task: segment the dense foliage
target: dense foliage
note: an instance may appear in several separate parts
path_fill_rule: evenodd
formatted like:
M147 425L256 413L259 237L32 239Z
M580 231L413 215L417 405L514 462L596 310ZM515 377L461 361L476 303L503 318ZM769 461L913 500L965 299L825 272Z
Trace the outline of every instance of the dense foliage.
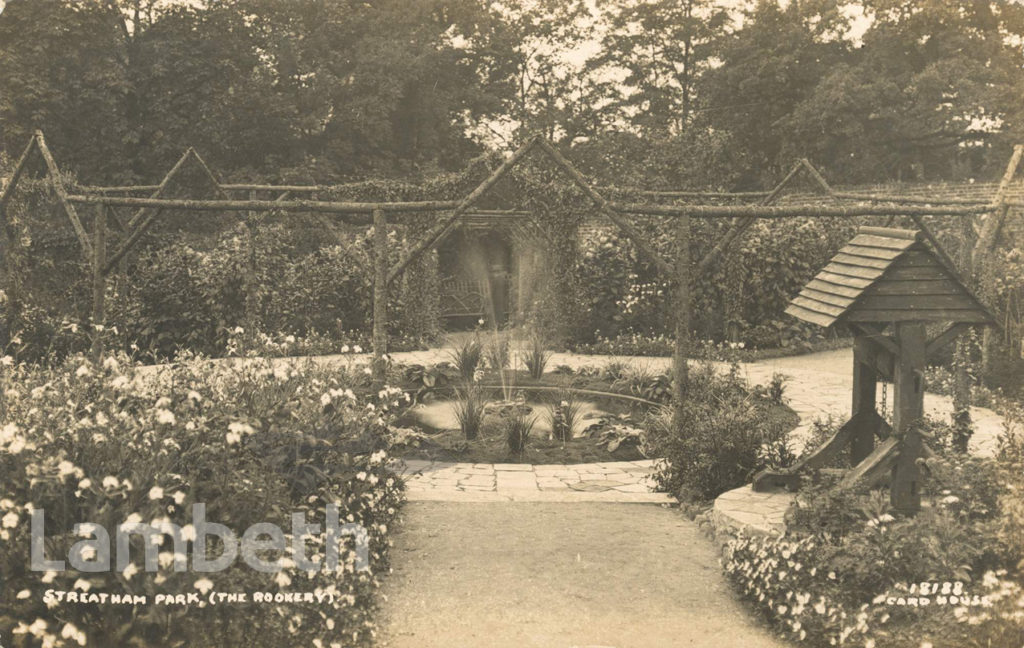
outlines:
M602 3L546 0L532 3L449 0L358 2L347 0L241 0L171 3L154 0L10 0L0 15L0 146L12 156L35 128L44 128L61 158L87 182L146 181L164 171L188 144L201 145L209 160L233 176L304 177L326 181L366 174L411 176L463 164L484 145L507 144L527 132L541 132L565 145L579 145L585 170L603 182L655 186L757 186L779 175L794 157L808 157L837 176L856 181L974 177L1003 165L1010 144L1021 139L1023 8L1011 0L973 2L830 0L803 2L758 1L727 7L710 0L636 0Z
M388 569L389 530L402 500L402 483L387 467L388 427L401 391L367 392L364 374L348 369L276 365L256 359L216 365L205 361L184 362L158 373L132 369L123 356L96 366L77 356L51 370L11 364L5 357L0 434L0 539L0 558L6 595L0 605L0 632L9 646L198 645L253 646L369 644L373 635L378 577ZM292 512L304 512L309 522L324 525L326 506L337 503L341 522L359 523L369 535L369 571L356 569L356 546L344 536L338 572L302 572L286 554L260 555L284 568L276 573L259 573L238 560L224 571L209 574L174 569L175 557L167 544L160 549L158 572L143 569L141 536L133 536L130 562L119 570L29 572L29 516L34 509L44 511L47 559L64 559L77 538L74 523L93 522L111 531L123 522L191 525L193 504L206 504L208 518L240 534L254 523L273 523L289 533ZM225 592L315 592L331 596L320 603L193 605L156 605L155 595L200 593L203 600L210 590ZM44 591L147 595L147 605L44 604ZM306 557L325 556L324 535L308 537ZM194 545L189 543L186 556L192 565Z
M654 421L649 431L653 455L664 459L657 477L660 487L683 500L708 501L727 491L747 484L755 473L768 467L788 465L793 458L788 436L797 421L791 411L778 411L783 397L780 384L773 399L763 390L750 389L734 364L729 372L720 375L710 363L691 369L687 397L678 426L669 412Z
M783 537L740 537L730 542L725 569L741 592L787 637L811 645L863 645L881 648L927 645L937 648L1015 646L1024 641L1024 590L1020 494L1022 469L1021 434L1011 426L1001 440L1001 451L996 459L968 458L950 451L951 429L938 436L943 445L941 459L929 461L930 471L925 498L928 504L915 518L901 517L890 511L887 493L839 489L826 483L801 494Z

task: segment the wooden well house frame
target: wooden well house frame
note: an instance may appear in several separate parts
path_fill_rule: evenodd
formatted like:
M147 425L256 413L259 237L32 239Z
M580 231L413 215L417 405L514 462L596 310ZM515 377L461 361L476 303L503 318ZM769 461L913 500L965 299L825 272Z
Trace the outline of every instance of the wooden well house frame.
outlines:
M691 312L691 286L693 279L709 271L725 250L737 242L757 220L797 217L830 218L887 217L890 223L899 217L909 218L921 233L914 250L925 247L949 269L955 267L922 217L970 218L979 238L972 257L981 261L995 245L997 235L1010 207L1019 205L1008 200L1007 191L1024 154L1024 145L1016 146L996 195L990 200L962 199L939 200L837 192L806 159L798 160L780 183L769 192L630 191L645 202L623 203L607 199L615 190L597 189L547 140L538 135L529 138L468 195L457 201L376 202L348 202L317 200L317 195L332 188L302 185L222 184L196 151L189 148L159 184L112 187L77 187L76 194L68 190L42 133L37 131L26 145L0 195L0 237L8 272L17 272L10 260L19 254L19 243L5 210L33 157L42 158L50 186L74 229L93 276L93 355L97 360L103 353L103 340L98 331L106 319L105 290L107 278L165 210L238 213L251 234L258 214L311 214L329 231L335 230L333 220L374 227L373 370L376 382L384 379L388 345L387 297L389 288L418 257L435 248L467 219L501 218L506 212L489 213L473 207L513 168L536 150L567 175L591 202L595 211L616 226L675 288L674 403L686 399ZM387 251L389 214L434 216L433 224L398 262L389 266ZM677 258L665 259L630 219L635 215L675 220ZM172 180L188 165L207 178L218 199L207 200L167 198ZM696 261L690 258L690 234L692 218L726 219L730 223L724 235ZM775 205L793 179L802 174L808 175L823 197L820 205ZM868 350L902 343L899 337L888 340L873 333L860 343L859 358ZM77 209L95 209L91 234L85 227ZM906 336L920 338L908 325L900 325ZM128 219L120 218L116 209L133 209ZM732 204L699 204L701 200L727 201Z
M785 471L762 471L753 481L755 491L781 485L795 490L804 474L827 465L848 447L853 468L842 478L845 485L860 483L872 485L889 480L891 504L899 511L914 512L920 508L918 460L930 454L921 437L919 426L923 417L924 373L928 356L936 353L972 326L993 326L996 320L938 254L926 246L922 232L900 229L864 227L792 301L785 312L797 318L826 328L841 322L854 332L854 357L851 418L821 447ZM894 384L893 418L891 426L876 409L877 385L880 379ZM947 325L931 339L925 330L930 323Z

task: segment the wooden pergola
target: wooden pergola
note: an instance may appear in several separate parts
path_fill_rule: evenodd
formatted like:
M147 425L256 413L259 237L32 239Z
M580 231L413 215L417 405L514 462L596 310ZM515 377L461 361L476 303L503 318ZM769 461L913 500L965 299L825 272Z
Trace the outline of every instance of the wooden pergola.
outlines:
M1024 152L1018 145L996 197L990 202L967 200L895 200L891 197L836 192L806 159L799 160L779 184L769 192L632 192L655 201L717 199L757 200L754 204L694 204L628 203L610 201L548 141L538 135L530 138L463 199L451 201L384 202L348 202L317 200L316 195L330 187L299 185L222 184L195 150L188 149L158 185L77 188L76 194L69 191L41 132L36 132L18 159L10 179L0 195L0 221L7 258L17 253L18 241L7 218L6 208L32 157L43 159L49 184L76 233L82 251L92 268L93 290L92 320L94 327L92 354L98 359L104 351L99 328L105 322L105 287L107 278L165 210L234 212L243 216L251 234L254 216L260 213L310 213L330 230L334 225L325 216L333 216L347 223L373 226L374 268L373 317L374 380L383 381L388 343L388 288L415 260L436 247L459 226L460 219L474 215L474 207L512 169L533 152L538 152L566 174L591 201L596 211L610 220L667 279L675 284L676 311L674 366L676 403L683 401L688 380L687 354L690 347L691 281L709 270L722 253L735 243L757 220L797 217L846 218L867 216L910 217L932 250L950 268L954 264L923 220L923 216L980 217L980 244L992 245L1009 206L1005 193ZM387 232L389 214L416 213L435 216L433 224L394 265L388 265ZM675 219L677 244L676 259L665 259L630 219L634 214ZM168 198L168 187L187 165L195 168L208 179L218 198L202 200ZM729 219L727 232L699 260L690 259L691 218ZM808 175L828 203L810 206L775 204L788 185L800 174ZM96 210L91 233L87 232L77 211L86 207ZM111 247L107 232L112 228L119 232L120 244ZM118 219L115 208L134 208L128 220ZM256 199L261 194L274 194L273 200Z

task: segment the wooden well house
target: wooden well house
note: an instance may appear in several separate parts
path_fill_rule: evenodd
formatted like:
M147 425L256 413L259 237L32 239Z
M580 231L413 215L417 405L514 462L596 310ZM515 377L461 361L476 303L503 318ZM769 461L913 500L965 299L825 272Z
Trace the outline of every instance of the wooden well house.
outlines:
M843 323L854 333L852 416L822 447L787 470L762 472L754 478L755 491L780 486L797 489L802 474L822 467L845 448L849 447L852 467L844 476L842 484L889 482L891 503L898 511L913 512L920 508L918 460L931 454L920 435L918 423L923 418L924 374L927 357L946 345L971 326L994 325L994 317L935 252L926 246L919 231L864 227L792 301L786 312L794 317L825 327ZM878 380L894 383L892 426L875 409ZM929 339L928 328L940 331Z

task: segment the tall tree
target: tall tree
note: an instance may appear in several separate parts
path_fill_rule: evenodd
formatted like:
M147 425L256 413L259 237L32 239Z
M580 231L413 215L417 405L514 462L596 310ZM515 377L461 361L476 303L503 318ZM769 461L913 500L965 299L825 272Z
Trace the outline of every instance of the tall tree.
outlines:
M486 28L465 43L467 53L479 62L479 82L486 90L491 101L490 108L473 125L478 137L506 146L523 135L539 132L555 142L572 142L600 131L603 125L601 107L603 92L600 82L585 69L588 48L597 43L592 14L586 0L540 0L531 3L503 2L492 3Z
M602 78L614 78L618 82L605 86L613 93L609 107L628 119L633 128L663 136L682 132L690 122L693 111L698 80L703 72L711 65L718 43L731 21L727 10L712 0L629 0L625 2L603 2L603 17L606 23L601 52L587 63L589 68Z
M849 28L849 19L842 10L843 0L792 0L783 7L777 0L761 0L743 16L742 27L725 40L716 55L720 65L707 71L699 84L701 120L709 129L730 132L734 145L742 149L753 171L763 176L775 176L792 161L790 116L797 106L812 94L820 81L832 67L842 62L849 52L849 43L845 38Z
M128 133L125 117L125 100L129 87L128 75L118 52L119 33L109 7L98 1L68 2L61 0L11 0L0 15L0 145L14 156L23 147L35 129L44 129L53 148L68 168L77 170L83 179L96 179L124 174L125 166L120 153Z
M1005 161L1011 143L1024 136L1024 49L1024 6L1008 0L921 0L913 2L894 0L863 1L863 9L872 21L859 48L822 79L816 90L795 109L788 121L795 140L805 143L814 156L833 165L838 173L853 180L948 178L971 176L984 171L991 160Z

